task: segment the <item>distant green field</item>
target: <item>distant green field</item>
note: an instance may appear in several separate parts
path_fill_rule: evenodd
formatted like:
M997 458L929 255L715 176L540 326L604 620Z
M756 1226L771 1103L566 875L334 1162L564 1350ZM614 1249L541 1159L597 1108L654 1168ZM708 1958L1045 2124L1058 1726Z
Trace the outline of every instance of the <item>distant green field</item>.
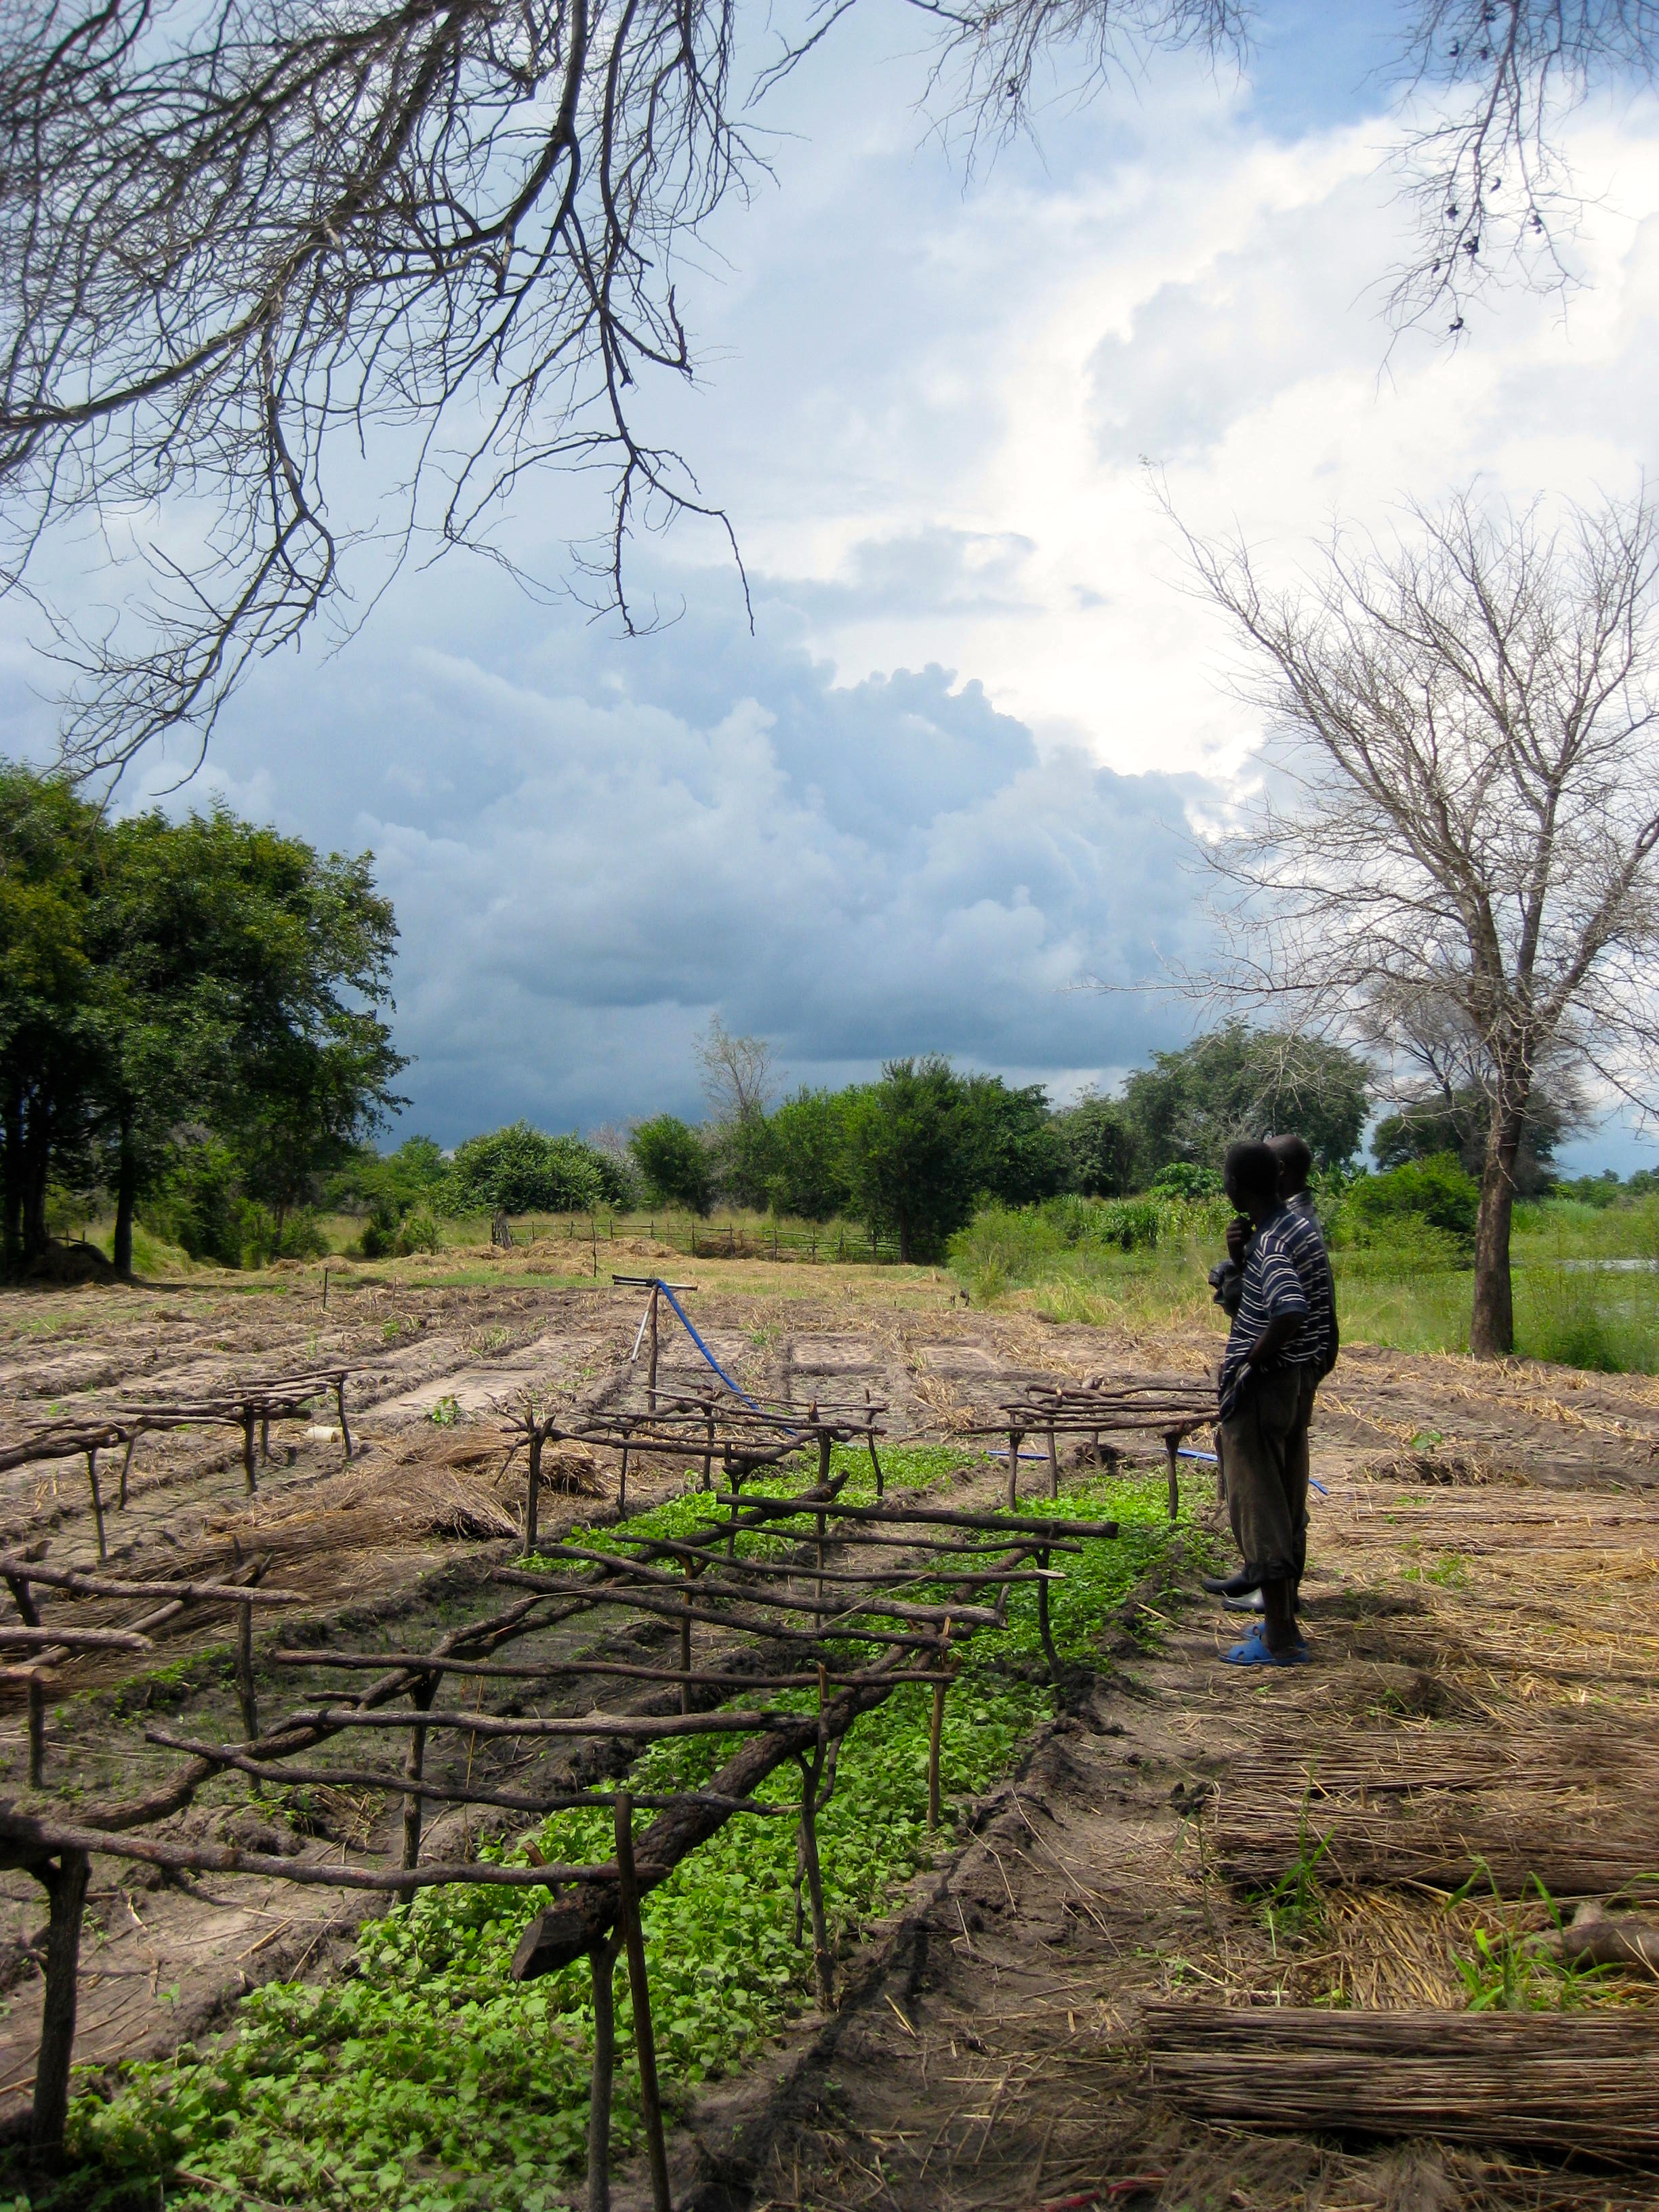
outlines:
M1062 1209L987 1210L952 1245L952 1268L979 1304L1011 1296L1048 1317L1147 1329L1194 1320L1225 1328L1205 1278L1220 1251L1228 1209L1224 1201L1167 1207L1155 1242L1123 1244L1086 1232L1072 1240ZM1517 1351L1521 1355L1602 1371L1659 1372L1659 1199L1648 1196L1598 1208L1568 1198L1517 1205L1513 1245ZM1443 1243L1431 1237L1390 1245L1334 1250L1340 1317L1345 1335L1412 1351L1467 1352L1474 1279L1469 1267L1449 1262ZM1118 1235L1135 1233L1127 1201L1098 1208Z

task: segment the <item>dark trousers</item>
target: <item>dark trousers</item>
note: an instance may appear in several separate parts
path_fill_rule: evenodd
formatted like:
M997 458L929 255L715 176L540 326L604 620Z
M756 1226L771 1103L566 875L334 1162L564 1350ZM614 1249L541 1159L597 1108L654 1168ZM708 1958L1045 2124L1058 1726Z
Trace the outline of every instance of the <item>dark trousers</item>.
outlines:
M1308 1501L1310 1481L1310 1429L1320 1378L1312 1365L1303 1365L1295 1370L1301 1385L1297 1419L1286 1444L1286 1487L1293 1515L1292 1559L1294 1577L1298 1583L1305 1569L1309 1521Z
M1302 1370L1294 1367L1248 1379L1240 1406L1218 1425L1218 1437L1231 1527L1248 1571L1263 1581L1293 1580L1298 1571L1298 1553L1305 1559L1308 1459ZM1299 1427L1299 1462L1292 1459ZM1311 1413L1311 1391L1308 1393L1307 1411Z

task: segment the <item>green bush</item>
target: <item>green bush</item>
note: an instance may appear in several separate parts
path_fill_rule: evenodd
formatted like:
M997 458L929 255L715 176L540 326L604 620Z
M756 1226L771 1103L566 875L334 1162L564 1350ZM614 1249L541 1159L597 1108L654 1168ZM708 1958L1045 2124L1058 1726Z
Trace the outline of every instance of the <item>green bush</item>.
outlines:
M1159 1170L1150 1185L1151 1193L1189 1200L1214 1197L1223 1194L1222 1176L1216 1169L1185 1162L1172 1162Z
M550 1136L524 1121L468 1139L456 1149L442 1197L446 1210L454 1214L552 1212L588 1212L604 1202L614 1176L614 1164L574 1136Z
M416 1252L436 1253L441 1248L441 1237L437 1220L429 1210L421 1209L409 1214L399 1226L392 1248L396 1256L407 1256Z
M659 1204L683 1207L699 1215L707 1214L712 1200L713 1165L709 1152L697 1132L676 1116L664 1114L640 1124L631 1134L630 1149L641 1171L648 1195Z
M1407 1237L1421 1231L1404 1230L1407 1224L1425 1224L1452 1240L1465 1255L1472 1250L1480 1200L1479 1188L1454 1154L1445 1153L1354 1181L1332 1226L1336 1241L1358 1244L1401 1242L1403 1230Z
M288 1214L279 1228L266 1209L251 1206L246 1209L249 1219L245 1251L247 1263L261 1267L276 1260L307 1260L327 1257L331 1249L313 1208L298 1208Z

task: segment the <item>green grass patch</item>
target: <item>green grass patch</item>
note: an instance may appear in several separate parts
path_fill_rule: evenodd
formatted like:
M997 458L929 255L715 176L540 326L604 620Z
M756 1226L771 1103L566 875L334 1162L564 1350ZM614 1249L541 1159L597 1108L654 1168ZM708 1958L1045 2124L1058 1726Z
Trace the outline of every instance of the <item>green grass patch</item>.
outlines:
M521 1986L507 1978L518 1936L546 1893L459 1887L428 1893L362 1928L352 1972L331 1988L276 1984L250 1996L219 2046L125 2069L112 2093L89 2089L76 2098L70 2121L78 2201L187 2207L301 2206L327 2212L371 2205L403 2212L545 2212L568 2203L584 2160L592 2016L586 1964ZM794 1944L794 1822L739 1815L650 1895L644 1915L660 2063L670 2098L740 2063L811 2001L811 1947ZM929 1692L905 1688L854 1729L818 1831L832 1939L849 1944L915 1874L953 1844L951 1810L941 1837L926 1832ZM1061 1656L1081 1661L1132 1589L1149 1578L1158 1595L1203 1540L1192 1515L1208 1484L1198 1477L1179 1523L1170 1524L1163 1473L1141 1480L1097 1480L1031 1515L1117 1518L1122 1534L1060 1559L1067 1579L1053 1589L1050 1617ZM1034 1590L1012 1593L1006 1631L969 1644L945 1709L942 1769L952 1810L1006 1771L1024 1736L1054 1710L1039 1646ZM635 1765L635 1787L654 1790L702 1779L721 1762L720 1738L655 1745ZM535 1832L544 1854L562 1860L611 1855L609 1814L556 1814ZM624 2148L638 2128L626 1977L619 1977L617 2132ZM922 1487L963 1464L959 1449L906 1447L887 1455L890 1482ZM634 1533L680 1533L704 1518L706 1502L683 1497L629 1523ZM866 1453L851 1452L847 1496L874 1490ZM770 1785L777 1802L799 1802L793 1767Z

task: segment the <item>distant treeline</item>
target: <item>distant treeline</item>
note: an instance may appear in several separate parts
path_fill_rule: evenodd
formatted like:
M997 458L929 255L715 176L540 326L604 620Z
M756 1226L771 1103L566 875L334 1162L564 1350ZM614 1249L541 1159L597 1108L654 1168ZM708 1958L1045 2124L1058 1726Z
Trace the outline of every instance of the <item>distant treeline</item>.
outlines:
M1322 1166L1337 1168L1355 1154L1367 1115L1364 1063L1340 1048L1233 1024L1129 1075L1117 1097L1091 1096L1056 1110L1042 1086L1011 1086L999 1077L960 1073L938 1055L889 1061L878 1080L835 1091L804 1089L773 1107L758 1096L759 1082L714 1087L720 1110L699 1126L662 1114L599 1142L544 1134L523 1123L467 1140L447 1159L428 1139L414 1139L391 1156L364 1156L332 1181L332 1200L369 1212L368 1249L428 1242L428 1217L488 1212L552 1213L653 1205L705 1215L720 1206L760 1210L815 1223L846 1218L896 1243L904 1259L936 1258L981 1203L1023 1206L1065 1193L1109 1198L1158 1187L1182 1196L1218 1188L1219 1158L1236 1135L1294 1125L1307 1136ZM757 1041L720 1038L721 1044L764 1062Z

